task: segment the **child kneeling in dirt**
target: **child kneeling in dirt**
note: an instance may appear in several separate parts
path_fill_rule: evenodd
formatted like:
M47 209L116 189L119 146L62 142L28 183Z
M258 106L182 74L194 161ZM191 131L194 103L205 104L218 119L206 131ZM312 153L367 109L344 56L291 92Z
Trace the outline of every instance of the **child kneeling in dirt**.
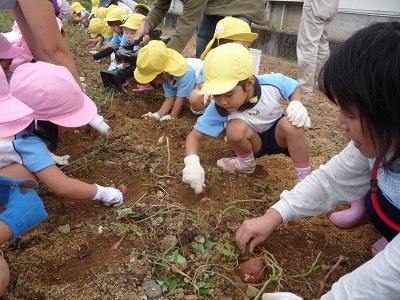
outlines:
M0 174L20 179L22 172L25 179L28 172L30 178L39 179L52 191L60 197L79 200L90 199L99 201L106 206L120 206L123 202L123 195L118 189L85 183L65 175L55 164L48 150L52 150L56 149L59 137L67 131L69 127L79 127L87 124L98 117L96 104L83 93L69 71L64 67L42 62L23 64L16 69L10 83L10 93L34 111L22 119L10 114L10 120L0 124L0 151L2 155L0 161L0 168L13 164L14 170ZM49 149L44 141L49 141Z
M201 54L200 59L204 60L209 51L221 45L228 43L238 43L243 45L246 49L250 50L251 43L258 37L258 33L252 33L249 25L242 20L234 17L226 17L218 22L216 26L213 38L207 45L203 53ZM201 70L197 80L197 85L190 95L189 100L190 108L195 115L199 115L204 114L205 109L213 98L209 95L201 95L199 94L204 82L203 70Z
M257 163L257 158L267 155L282 153L292 158L297 177L301 180L311 173L310 159L308 142L303 125L310 127L310 121L307 110L300 101L301 97L297 81L280 74L267 74L259 76L254 76L253 56L246 48L239 44L229 43L213 49L207 56L204 62L204 84L199 94L211 94L215 100L207 107L203 116L199 117L196 124L186 140L186 148L185 167L183 171L183 181L189 184L194 189L196 194L201 193L204 183L204 172L197 154L201 138L206 134L211 136L216 137L226 129L226 139L238 156L233 158L223 158L217 161L217 165L226 171L237 171L249 174L254 171ZM287 110L287 116L283 115L280 100L280 96L290 100Z
M10 239L15 239L25 231L35 226L44 220L47 216L43 203L37 194L33 189L37 187L37 182L30 180L15 180L8 177L2 176L7 173L4 166L7 162L0 161L0 246ZM10 95L8 89L8 85L5 73L0 70L0 123L8 122L14 118L19 119L23 118L32 113L32 109L27 106L16 98ZM8 265L0 249L0 297L5 293L10 280L10 273ZM0 52L8 57L12 56L9 51L14 52L16 47L7 49L7 51L2 47L6 43L0 44ZM7 155L2 150L2 158ZM8 170L12 175L15 170ZM0 132L3 130L0 124ZM24 175L30 175L25 172Z
M196 71L191 67L183 56L175 50L167 48L164 42L160 41L151 41L139 50L136 64L136 68L134 72L134 78L140 83L144 84L152 82L156 84L163 84L165 100L160 109L154 113L150 112L142 116L143 117L152 120L167 121L176 119L179 115L182 109L184 102L193 90L196 83Z

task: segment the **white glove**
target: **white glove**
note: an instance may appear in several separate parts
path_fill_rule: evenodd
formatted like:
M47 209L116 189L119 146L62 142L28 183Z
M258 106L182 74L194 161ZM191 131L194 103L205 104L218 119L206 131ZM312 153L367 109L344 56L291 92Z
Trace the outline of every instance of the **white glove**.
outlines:
M161 119L160 118L159 114L157 112L155 113L149 112L145 114L140 117L147 119L154 118L157 120Z
M175 118L169 114L163 116L159 119L162 123L162 121L168 121L175 120Z
M56 164L59 165L65 165L69 164L69 160L70 156L69 155L59 156L56 155L50 152L49 152L51 157Z
M115 188L109 187L105 187L95 184L94 184L98 189L98 190L95 196L92 200L100 201L103 205L108 206L113 205L115 208L123 203L123 195L121 191Z
M300 127L304 126L309 127L311 126L310 118L309 118L307 110L300 101L295 100L291 101L290 101L286 111L288 119L294 126Z
M102 134L108 135L109 133L110 126L106 123L104 122L104 118L101 116L97 114L93 120L89 123L90 126L97 130Z
M186 156L184 160L185 166L183 170L183 176L182 181L189 184L191 188L193 188L195 192L195 194L197 194L201 193L204 186L205 178L204 170L201 165L199 160L199 156L195 154L193 154Z
M262 300L302 300L302 298L292 293L286 292L278 292L274 293L264 293L262 296Z

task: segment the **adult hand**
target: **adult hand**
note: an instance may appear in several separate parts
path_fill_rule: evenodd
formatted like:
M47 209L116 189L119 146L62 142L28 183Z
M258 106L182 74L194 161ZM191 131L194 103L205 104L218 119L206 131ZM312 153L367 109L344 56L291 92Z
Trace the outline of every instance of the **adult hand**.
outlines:
M139 45L144 45L148 42L150 38L149 38L148 34L151 28L149 23L143 20L133 39L136 40L143 38L143 39Z
M273 293L264 293L262 296L262 300L302 300L302 298L292 293L288 292L277 292Z
M257 245L266 239L273 231L283 220L279 212L274 209L268 209L264 215L260 217L247 220L244 221L241 226L236 233L236 242L239 249L242 253L246 253L246 246L249 242L249 251L252 253Z
M288 119L294 126L298 127L307 126L305 127L310 127L311 125L310 118L309 118L307 110L300 101L296 100L294 100L289 102L289 104L287 108L287 115Z
M182 181L189 184L191 188L193 188L195 192L195 194L198 194L202 192L204 186L205 178L204 170L201 165L199 160L199 156L195 154L191 154L187 156L184 158L185 167L183 170L183 176Z
M92 200L99 201L104 205L107 206L113 205L115 207L120 206L123 202L123 195L121 191L115 188L109 187L105 187L95 184L95 185L98 189L98 190L95 196Z
M19 186L9 188L9 192L8 203L4 212L0 216L0 220L7 224L11 229L13 234L12 239L16 238L25 231L43 221L48 215L44 208L44 204L34 190L29 189L24 193L22 194Z

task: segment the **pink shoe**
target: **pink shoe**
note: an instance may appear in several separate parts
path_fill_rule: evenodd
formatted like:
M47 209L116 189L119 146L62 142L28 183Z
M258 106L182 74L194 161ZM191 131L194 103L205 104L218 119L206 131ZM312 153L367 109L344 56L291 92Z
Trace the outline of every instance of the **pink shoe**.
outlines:
M388 242L385 237L383 237L377 241L372 245L371 250L373 256L377 255L377 254L383 250L384 250L388 243Z
M154 90L154 88L149 82L148 84L142 85L137 85L137 89L133 89L133 91L138 91L136 92L150 90Z
M217 165L223 169L227 171L235 171L242 172L247 174L251 174L255 169L257 162L258 161L254 160L248 163L243 162L237 157L233 158L223 158L217 161Z
M347 229L355 226L361 224L368 222L369 218L366 212L365 205L365 201L364 197L354 201L349 209L333 213L330 217L331 222L338 227Z

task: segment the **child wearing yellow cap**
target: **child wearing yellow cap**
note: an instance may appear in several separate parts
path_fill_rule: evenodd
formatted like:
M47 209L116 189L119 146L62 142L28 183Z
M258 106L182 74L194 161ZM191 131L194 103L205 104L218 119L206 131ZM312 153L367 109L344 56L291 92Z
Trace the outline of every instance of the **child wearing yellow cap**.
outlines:
M129 43L133 42L136 32L140 26L142 22L142 21L145 17L144 15L136 13L132 13L134 14L129 15L127 21L119 27L123 28L124 33L127 43ZM139 45L132 49L135 51L140 49Z
M136 63L136 68L134 72L134 78L140 83L144 84L152 82L156 84L163 84L165 100L159 110L155 113L149 112L141 117L153 120L167 121L176 119L179 115L186 99L192 91L196 83L195 70L191 67L183 56L175 50L167 48L164 42L160 41L151 41L139 50Z
M214 35L212 39L208 44L200 57L203 60L211 49L218 47L220 45L228 43L237 43L242 44L245 48L250 49L251 44L259 35L251 32L251 28L247 23L240 19L232 17L226 17L217 23ZM203 114L207 105L208 105L213 98L208 95L198 95L201 89L204 81L203 77L203 73L201 70L196 87L190 95L189 100L190 107L193 113L199 115Z
M105 43L109 43L110 42L113 35L113 31L112 30L105 20L104 20L100 18L94 18L90 21L89 26L89 30L91 35L91 39L89 39L89 42L96 42L95 51L100 51Z
M147 16L147 15L150 11L150 7L146 5L141 3L137 3L134 8L134 11L132 12L136 13L143 14L141 15Z
M86 28L88 28L89 24L88 19L90 16L91 15L89 11L88 11L82 6L80 2L75 2L71 4L71 6L72 12L75 17L75 19L73 23L78 24L83 27Z
M134 41L134 37L143 20L146 17L143 15L138 13L134 13L130 15L129 14L128 18L123 25L119 26L124 29L124 36L126 40L126 43L130 43ZM154 87L149 83L142 85L138 85L137 89L132 90L137 91L154 90ZM137 45L133 47L133 51L138 51L141 47L142 46ZM131 82L127 82L123 84L126 86Z
M217 161L217 165L224 170L241 172L249 174L255 170L257 159L263 156L281 153L292 158L296 174L301 181L311 173L309 148L304 126L310 127L310 120L307 110L300 101L301 96L297 81L281 74L276 73L254 76L253 56L246 48L239 44L229 43L218 47L209 52L204 61L204 84L199 94L209 94L213 96L214 100L206 109L186 139L186 148L185 167L183 171L183 181L189 184L197 194L202 191L204 184L204 170L197 155L200 141L205 134L216 137L224 131L228 142L236 153L238 157L228 158L223 158ZM285 116L280 103L281 97L290 101Z

